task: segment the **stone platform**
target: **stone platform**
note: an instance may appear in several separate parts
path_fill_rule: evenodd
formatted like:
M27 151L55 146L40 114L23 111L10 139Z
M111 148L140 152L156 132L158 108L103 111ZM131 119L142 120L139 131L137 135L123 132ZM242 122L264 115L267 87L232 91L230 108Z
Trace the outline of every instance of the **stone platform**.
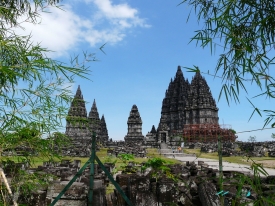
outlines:
M166 157L172 158L181 157L196 157L195 154L187 154L182 152L178 152L176 149L172 150L174 149L169 149L167 145L168 144L162 143L161 143L160 147L162 148L157 151L162 155Z
M194 154L178 153L160 153L164 156L170 158L186 157L196 157L196 155Z

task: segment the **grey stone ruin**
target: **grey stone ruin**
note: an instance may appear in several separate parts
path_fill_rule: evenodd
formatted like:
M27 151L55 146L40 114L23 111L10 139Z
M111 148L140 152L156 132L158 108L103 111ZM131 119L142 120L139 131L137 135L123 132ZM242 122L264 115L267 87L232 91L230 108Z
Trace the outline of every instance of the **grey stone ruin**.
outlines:
M91 142L92 132L96 132L97 137L97 141L102 143L108 141L109 137L107 128L104 116L100 120L98 111L95 99L88 116L86 111L85 102L79 85L70 107L68 114L66 118L66 130L65 134L71 139L72 144L68 147L63 148L62 151L63 155L72 156L77 156L86 157L90 156L91 152L90 147L91 149Z
M137 142L142 143L143 139L144 141L144 137L142 134L142 122L138 109L136 105L133 105L127 122L128 126L128 132L126 136L124 138L126 143L133 142Z
M138 169L130 174L121 173L116 175L116 181L120 186L132 203L136 206L153 205L151 206L168 205L176 205L180 206L185 205L221 205L219 196L216 194L220 191L219 177L219 173L218 169L210 168L208 164L202 161L198 161L198 163L188 161L184 163L172 165L168 165L170 172L178 181L175 181L165 175L160 175L157 179L152 176L152 170L149 168L144 171ZM30 206L45 206L50 204L80 169L80 160L74 160L74 162L67 160L63 160L60 162L46 162L41 166L36 169L26 170L26 172L41 174L51 174L57 177L51 180L49 185L36 188L31 195L27 197L23 195L19 196L18 202ZM242 195L236 198L240 202L246 203L253 206L252 202L258 198L257 191L264 191L259 194L269 200L274 199L274 190L275 176L260 177L257 190L246 184L242 185L239 189L238 180L246 177L250 179L255 177L251 176L250 172L244 172L224 171L223 186L225 205L230 206L235 197L241 193L237 190L240 189ZM93 190L94 194L93 199L93 205L99 206L103 205L108 206L119 206L126 205L125 201L116 189L110 191L106 194L106 188L110 183L106 175L99 166L95 163L94 185ZM61 198L56 205L59 206L65 205L70 206L82 206L87 205L87 196L89 188L90 171L88 166L84 171L77 179L65 194ZM9 170L7 165L2 165L8 179L15 170ZM114 164L104 164L109 173L113 171ZM128 168L138 166L133 164L128 164ZM248 190L252 194L246 195ZM13 162L13 165L19 164Z

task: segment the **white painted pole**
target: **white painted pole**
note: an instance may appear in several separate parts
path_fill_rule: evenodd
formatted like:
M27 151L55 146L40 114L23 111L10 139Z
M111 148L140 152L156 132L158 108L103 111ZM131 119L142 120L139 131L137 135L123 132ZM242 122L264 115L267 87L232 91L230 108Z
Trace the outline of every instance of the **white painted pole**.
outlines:
M17 202L15 201L13 196L12 193L11 189L10 188L7 180L3 170L4 169L0 168L0 177L3 177L1 178L5 181L4 182L9 194L12 198L14 206L18 206Z

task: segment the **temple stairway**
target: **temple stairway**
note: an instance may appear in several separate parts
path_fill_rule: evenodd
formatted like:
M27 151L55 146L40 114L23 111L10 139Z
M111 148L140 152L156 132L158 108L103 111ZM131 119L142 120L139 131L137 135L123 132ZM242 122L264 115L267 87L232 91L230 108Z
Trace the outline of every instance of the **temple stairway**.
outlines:
M160 145L159 153L165 156L166 157L173 158L177 157L192 156L196 156L192 154L186 154L182 152L179 153L177 149L177 147L175 147L174 151L173 149L169 149L167 144L162 142Z

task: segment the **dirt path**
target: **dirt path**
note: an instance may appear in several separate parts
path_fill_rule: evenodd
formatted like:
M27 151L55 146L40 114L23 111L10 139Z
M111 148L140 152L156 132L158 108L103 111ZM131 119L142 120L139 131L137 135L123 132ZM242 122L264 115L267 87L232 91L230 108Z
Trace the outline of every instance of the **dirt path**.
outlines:
M271 168L275 168L275 160L260 160L255 162L262 164L263 164L263 167Z

